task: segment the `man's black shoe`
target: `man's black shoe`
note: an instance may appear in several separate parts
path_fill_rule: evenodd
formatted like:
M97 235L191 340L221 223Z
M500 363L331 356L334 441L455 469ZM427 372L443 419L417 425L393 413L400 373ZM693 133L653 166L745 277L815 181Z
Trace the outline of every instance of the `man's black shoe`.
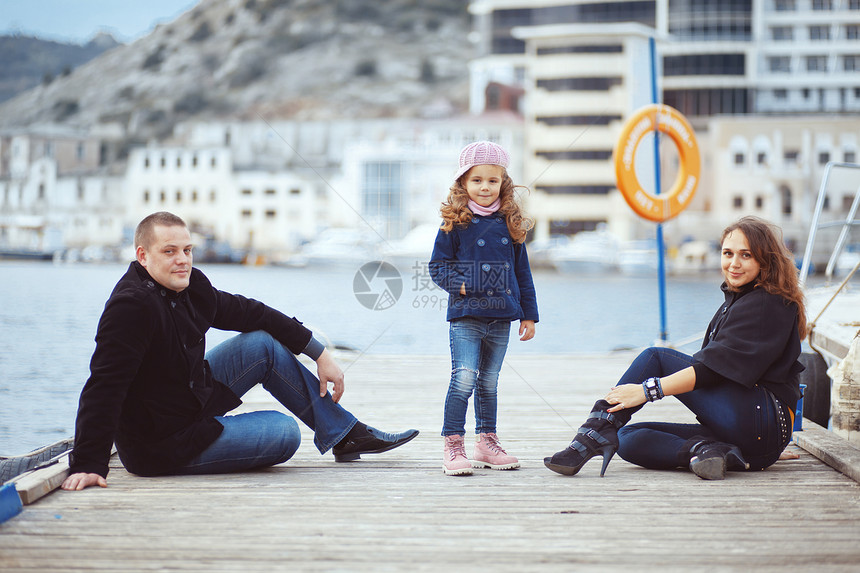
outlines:
M339 443L332 449L336 462L346 462L360 459L361 454L381 453L405 444L417 436L420 431L413 429L398 433L389 433L383 432L366 425L364 431L352 431Z

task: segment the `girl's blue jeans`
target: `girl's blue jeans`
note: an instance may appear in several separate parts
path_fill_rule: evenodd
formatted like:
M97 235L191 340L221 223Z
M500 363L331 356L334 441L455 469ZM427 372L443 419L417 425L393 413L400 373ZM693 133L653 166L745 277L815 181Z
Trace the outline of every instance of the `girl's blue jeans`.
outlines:
M476 433L495 433L497 416L497 389L499 373L506 353L510 331L510 321L466 317L450 321L449 333L452 362L452 371L444 409L443 436L465 434L465 421L469 398L474 393L474 407L476 422Z
M617 432L620 443L618 454L627 461L647 468L666 469L679 467L679 457L688 439L698 435L739 446L751 469L764 469L775 462L789 441L791 434L791 422L780 423L775 400L766 388L759 386L748 388L737 383L726 382L715 386L698 389L676 396L698 418L699 424L647 422L626 425ZM692 357L675 350L666 348L648 348L638 356L619 380L619 384L641 384L646 378L666 376L692 365L694 361Z
M340 441L356 423L355 417L333 401L329 392L322 399L319 395L319 381L289 350L265 332L258 331L238 335L220 344L205 354L215 379L227 385L239 398L259 383L279 402L315 432L314 443L322 454ZM299 447L301 436L296 421L288 415L275 411L257 411L215 417L225 427L219 437L204 451L174 473L181 474L204 474L234 472L281 463L291 458Z

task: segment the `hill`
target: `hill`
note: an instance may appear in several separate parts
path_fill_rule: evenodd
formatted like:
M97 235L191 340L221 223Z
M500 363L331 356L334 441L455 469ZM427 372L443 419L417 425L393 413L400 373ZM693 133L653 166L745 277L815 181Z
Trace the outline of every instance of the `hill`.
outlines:
M63 43L38 39L34 37L15 35L0 36L0 52L4 64L0 68L0 102L8 100L21 93L42 83L49 84L59 76L67 76L72 70L120 44L109 34L99 34L85 45Z
M468 63L474 47L468 42L469 24L465 1L454 0L204 0L193 9L134 43L117 47L48 83L43 83L0 106L0 127L22 126L40 122L52 122L85 127L103 123L119 124L133 138L167 137L176 122L190 118L297 119L314 120L340 118L413 117L457 113L466 109L468 93Z

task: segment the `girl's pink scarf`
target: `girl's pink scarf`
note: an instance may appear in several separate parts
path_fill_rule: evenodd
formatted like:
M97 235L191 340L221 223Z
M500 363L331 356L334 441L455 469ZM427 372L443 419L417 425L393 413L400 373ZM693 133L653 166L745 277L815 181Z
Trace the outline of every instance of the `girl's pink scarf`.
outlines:
M480 205L470 199L467 204L472 213L477 215L486 216L490 215L498 210L500 206L500 198L498 198L492 203L486 207Z

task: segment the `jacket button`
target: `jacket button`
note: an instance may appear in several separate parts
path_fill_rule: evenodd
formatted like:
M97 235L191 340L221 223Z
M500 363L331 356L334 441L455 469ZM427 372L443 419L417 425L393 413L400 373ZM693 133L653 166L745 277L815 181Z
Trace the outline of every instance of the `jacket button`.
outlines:
M473 224L477 224L479 221L479 219L478 219L474 217L473 216L472 221Z
M485 264L482 265L482 270L486 272L489 271L490 271L490 265L485 263Z
M477 241L477 245L481 247L483 247L486 243L484 239L480 239Z
M505 293L506 292L509 295L513 294L512 293L511 289L506 289Z
M511 269L510 268L510 264L506 262L505 264L504 262L504 268L507 270Z
M501 243L505 245L507 245L509 243L509 239L505 237L504 236L501 240Z
M160 292L161 296L166 296L166 292L163 288Z
M494 292L492 289L490 289L488 290L487 291L487 295L491 296L495 293Z

